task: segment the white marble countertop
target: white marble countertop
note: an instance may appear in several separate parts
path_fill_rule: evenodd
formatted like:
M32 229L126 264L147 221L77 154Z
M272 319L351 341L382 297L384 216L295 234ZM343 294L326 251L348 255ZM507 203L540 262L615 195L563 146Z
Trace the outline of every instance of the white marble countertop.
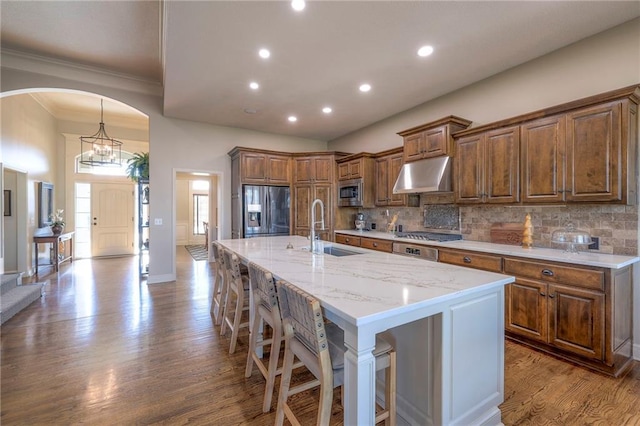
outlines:
M529 249L525 249L519 246L462 240L445 242L427 241L396 237L390 233L374 231L339 230L335 233L357 236L390 240L430 246L475 251L517 257L568 263L581 265L602 267L612 269L619 269L640 261L640 257L614 255L591 252L582 252L578 254L568 253L562 250L536 247Z
M252 261L269 270L277 277L288 281L317 297L325 308L330 310L348 322L357 326L394 317L395 315L437 304L513 282L514 277L403 256L363 249L335 243L324 243L359 253L355 255L340 257L324 254L315 254L308 251L309 240L298 236L283 236L245 239L220 240L219 243L236 253L245 261ZM294 248L287 249L289 242Z

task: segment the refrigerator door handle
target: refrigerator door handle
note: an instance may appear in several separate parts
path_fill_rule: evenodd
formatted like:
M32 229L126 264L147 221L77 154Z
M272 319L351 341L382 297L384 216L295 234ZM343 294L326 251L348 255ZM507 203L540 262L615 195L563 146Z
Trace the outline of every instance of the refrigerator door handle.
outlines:
M265 215L265 224L267 232L267 233L271 233L272 232L271 225L271 202L270 204L271 193L270 188L266 188L265 201L265 209L264 207Z

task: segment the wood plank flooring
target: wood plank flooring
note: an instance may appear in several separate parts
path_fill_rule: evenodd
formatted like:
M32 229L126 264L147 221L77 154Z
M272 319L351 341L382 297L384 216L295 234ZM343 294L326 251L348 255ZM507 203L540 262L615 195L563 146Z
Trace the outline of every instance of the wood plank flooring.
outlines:
M183 247L177 247L177 282L149 285L137 281L137 258L82 260L61 266L61 273L42 277L40 281L46 281L45 296L5 323L1 330L1 409L0 424L5 425L75 424L110 425L148 424L271 425L274 421L274 412L262 414L261 405L264 382L257 368L249 379L243 378L248 340L246 330L240 336L236 353L228 355L229 336L219 337L219 327L214 327L209 311L212 272L208 262L195 262ZM506 343L505 401L501 408L505 425L640 425L640 362L624 378L614 379L575 366L511 342ZM315 424L316 390L297 396L294 408L305 424ZM339 402L339 392L335 392L332 424L341 424L342 412Z

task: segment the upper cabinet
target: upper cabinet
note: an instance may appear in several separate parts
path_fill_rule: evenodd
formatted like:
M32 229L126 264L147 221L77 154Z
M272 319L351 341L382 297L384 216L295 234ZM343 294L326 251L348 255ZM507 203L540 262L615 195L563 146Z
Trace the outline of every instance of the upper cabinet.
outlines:
M240 151L240 163L241 179L243 183L254 184L283 185L289 185L291 182L291 169L290 164L291 160L290 156L286 155L273 154L262 152Z
M338 180L347 180L360 178L364 178L365 168L365 161L370 161L364 157L359 157L348 161L342 162L338 164Z
M437 156L454 154L453 141L451 135L456 132L467 128L472 122L455 116L449 116L437 121L432 122L408 129L398 133L404 139L404 163Z
M520 139L519 126L484 132L461 138L456 141L456 156L454 162L454 191L456 203L513 203L519 201L519 147Z
M294 169L294 183L332 183L334 178L335 158L333 155L315 155L295 158L293 159Z
M495 202L514 203L548 203L603 202L633 204L637 203L636 178L638 121L637 106L640 99L640 87L633 86L561 105L455 134L456 151L454 184L456 202L463 203Z
M403 157L403 151L401 147L396 149L387 151L379 154L380 156L376 158L375 171L376 180L375 191L375 206L403 206L407 204L407 196L402 194L393 194L393 188L404 162Z

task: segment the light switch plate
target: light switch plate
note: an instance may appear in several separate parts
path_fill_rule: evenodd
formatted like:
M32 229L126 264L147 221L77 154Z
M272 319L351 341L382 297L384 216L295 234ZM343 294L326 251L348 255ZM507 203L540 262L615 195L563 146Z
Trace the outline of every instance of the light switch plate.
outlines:
M154 225L162 225L163 221L162 218L154 218Z

